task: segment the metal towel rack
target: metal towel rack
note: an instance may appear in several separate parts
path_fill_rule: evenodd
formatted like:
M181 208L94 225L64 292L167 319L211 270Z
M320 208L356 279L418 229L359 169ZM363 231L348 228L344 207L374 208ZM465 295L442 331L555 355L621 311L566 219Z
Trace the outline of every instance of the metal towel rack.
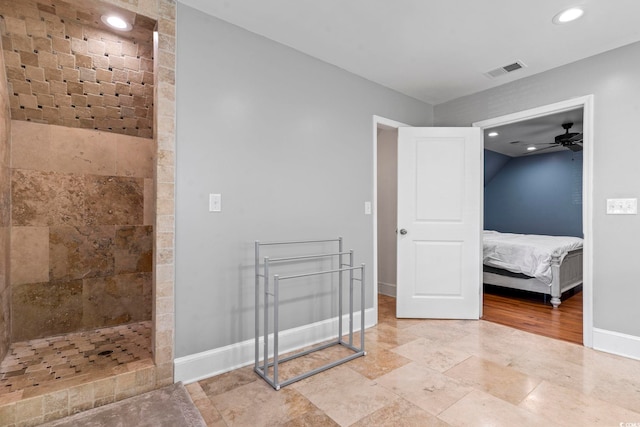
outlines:
M355 268L353 250L343 251L343 241L341 236L335 239L268 242L255 241L255 362L254 371L276 390L280 388L364 355L364 347L365 263ZM279 326L280 282L292 279L330 274L338 274L338 323L337 338L325 343L283 358L279 354ZM335 345L341 345L353 351L350 355L284 381L279 381L279 364L331 347ZM326 258L337 257L339 268L328 270L282 276L277 274L273 275L273 288L270 287L269 272L271 264ZM325 243L338 243L336 252L273 258L265 256L261 265L261 248L265 246L298 245ZM354 316L354 281L359 281L361 286L360 317L360 347L355 347L353 342ZM343 321L343 274L349 272L349 304L348 319L349 324L348 343L342 339ZM269 318L273 317L273 360L269 362ZM261 306L260 291L261 283L264 288L262 292L263 322L261 331L259 310ZM260 338L263 338L263 356L260 360ZM356 271L360 271L360 278L353 276ZM269 368L273 368L272 377L269 376ZM348 263L344 263L344 257L348 257ZM270 316L270 306L273 312ZM272 304L268 303L272 298Z

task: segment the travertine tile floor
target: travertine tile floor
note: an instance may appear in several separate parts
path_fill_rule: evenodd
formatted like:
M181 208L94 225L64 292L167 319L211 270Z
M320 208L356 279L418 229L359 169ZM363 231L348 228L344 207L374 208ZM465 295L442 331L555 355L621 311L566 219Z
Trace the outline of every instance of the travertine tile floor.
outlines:
M251 366L191 384L186 387L209 426L510 426L622 426L640 425L640 362L591 350L575 344L535 335L485 321L423 320L400 320L395 318L395 299L380 296L379 324L365 333L367 355L276 391L254 373ZM340 349L334 346L323 354L316 353L304 360L296 359L283 372L285 378L336 356Z

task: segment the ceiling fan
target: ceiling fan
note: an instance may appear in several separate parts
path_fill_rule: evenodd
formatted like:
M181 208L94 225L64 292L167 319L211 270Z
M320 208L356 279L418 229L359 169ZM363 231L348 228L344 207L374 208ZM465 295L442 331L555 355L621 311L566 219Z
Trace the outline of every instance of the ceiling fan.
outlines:
M569 130L574 124L570 122L562 124L563 129L565 129L565 133L559 135L555 137L555 141L551 144L558 144L575 152L582 151L583 148L581 144L583 140L583 133L569 132Z
M575 132L568 132L574 124L572 122L562 123L562 126L565 131L565 133L555 136L554 142L543 144L545 145L550 145L547 147L535 150L536 153L544 150L554 148L558 146L561 146L570 150L574 152L578 152L583 150L582 144L583 140L583 134ZM512 141L511 144L522 142L520 141ZM534 154L533 150L530 154Z

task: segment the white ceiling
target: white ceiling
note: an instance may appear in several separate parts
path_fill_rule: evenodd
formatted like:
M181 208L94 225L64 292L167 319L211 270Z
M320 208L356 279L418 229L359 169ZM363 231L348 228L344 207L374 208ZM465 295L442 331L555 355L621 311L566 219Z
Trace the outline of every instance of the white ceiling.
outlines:
M526 156L569 150L567 148L553 144L556 136L566 132L561 124L573 122L573 126L569 129L569 133L583 133L583 108L573 110L554 114L484 130L484 148L493 151L513 157ZM535 151L526 151L529 146L537 147ZM495 131L499 134L493 137L489 136L491 131Z
M640 0L363 0L178 0L185 4L317 58L387 87L434 105L553 68L640 40ZM586 12L582 19L560 26L552 23L552 17L562 9L582 4ZM528 67L494 79L488 79L483 73L517 61L522 61Z

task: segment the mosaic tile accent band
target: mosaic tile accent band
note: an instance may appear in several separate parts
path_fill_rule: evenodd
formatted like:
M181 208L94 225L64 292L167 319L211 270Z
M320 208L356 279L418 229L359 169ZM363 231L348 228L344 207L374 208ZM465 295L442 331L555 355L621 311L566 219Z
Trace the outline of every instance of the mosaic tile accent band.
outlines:
M2 44L9 88L12 119L99 130L149 138L153 137L153 104L154 88L152 32L155 26L155 20L135 15L136 32L117 34L111 32L102 24L99 15L78 11L69 4L60 0L0 0Z

